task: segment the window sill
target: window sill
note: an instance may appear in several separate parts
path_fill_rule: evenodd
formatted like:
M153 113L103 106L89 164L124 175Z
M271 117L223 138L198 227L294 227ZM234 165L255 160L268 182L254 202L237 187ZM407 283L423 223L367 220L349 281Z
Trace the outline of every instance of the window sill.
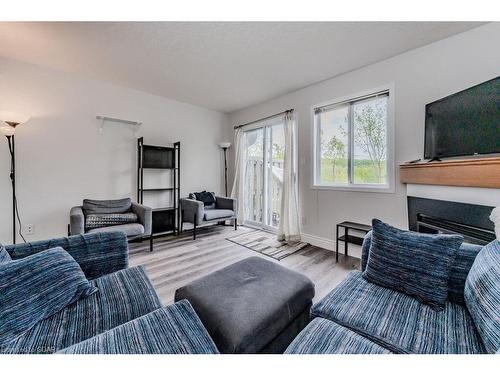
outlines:
M389 194L394 194L395 190L393 186L389 186L385 185L381 186L371 185L348 185L350 186L342 185L312 185L310 189L317 190L333 190L337 191L360 192L378 193Z

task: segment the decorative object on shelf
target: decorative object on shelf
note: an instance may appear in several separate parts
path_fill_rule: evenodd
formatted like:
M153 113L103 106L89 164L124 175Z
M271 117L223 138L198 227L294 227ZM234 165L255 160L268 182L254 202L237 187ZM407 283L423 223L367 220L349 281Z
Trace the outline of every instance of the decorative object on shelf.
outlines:
M228 196L227 181L227 150L231 145L231 143L229 142L220 142L219 145L219 147L223 149L224 153L224 165L225 189L225 194L226 198Z
M339 245L339 241L344 242L344 248L345 256L349 255L348 254L348 243L355 244L361 246L363 243L364 237L355 236L349 234L349 229L362 232L366 234L373 228L369 225L367 225L354 222L345 221L336 225L336 261L338 264ZM339 232L340 227L344 227L344 235L341 237Z
M15 138L14 136L16 128L30 119L30 116L24 115L19 113L4 111L0 111L0 121L4 122L5 126L0 127L0 132L7 138L11 160L11 166L10 177L12 185L12 224L13 244L16 244L16 217L20 224L19 214L17 204L15 172ZM20 236L24 239L20 230L19 232Z
M143 205L145 193L173 193L172 202L172 206L153 208L152 213L152 230L150 239L152 244L155 236L163 235L168 233L177 234L179 225L181 221L179 208L180 190L180 142L175 142L172 147L145 145L142 137L138 139L138 157L137 180L137 202ZM173 185L164 187L144 188L144 169L164 170L173 172Z
M99 133L103 135L103 131L105 123L106 122L122 123L123 124L130 125L132 128L134 135L137 133L142 123L137 121L121 119L107 116L98 115L95 119L101 120L101 124L99 128Z

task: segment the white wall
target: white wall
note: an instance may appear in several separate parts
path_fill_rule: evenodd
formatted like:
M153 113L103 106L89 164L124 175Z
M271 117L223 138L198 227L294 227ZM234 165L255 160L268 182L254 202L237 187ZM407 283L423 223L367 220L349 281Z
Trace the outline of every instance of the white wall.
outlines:
M144 136L146 143L164 145L177 141L181 141L181 181L182 193L202 189L222 192L222 153L216 144L227 137L227 115L218 112L133 90L7 59L0 58L0 109L23 112L31 115L32 119L25 125L19 127L16 134L17 185L20 214L24 225L35 224L35 235L25 236L27 240L43 239L66 234L70 206L81 204L82 199L88 197L99 199L117 198L129 196L136 200L136 139L128 126L118 125L105 126L103 136L98 133L99 123L95 116L101 114L144 122L137 136ZM11 243L11 192L9 176L9 157L6 139L0 139L0 242Z
M407 196L421 197L431 199L442 200L480 205L497 207L500 207L500 193L498 189L493 189L470 187L447 186L435 185L413 184L407 184Z
M286 95L231 114L230 127L247 122L291 108L295 109L298 118L299 136L299 182L301 213L305 220L301 228L307 240L331 248L336 223L347 220L369 223L374 216L400 227L407 227L406 186L400 183L397 164L423 156L425 104L499 75L500 71L500 50L497 46L500 39L500 23L483 26L392 58L302 89ZM316 104L379 87L392 82L395 88L395 147L396 185L394 194L352 192L311 189L312 148L311 133L312 122L311 107ZM471 196L478 193L475 189L470 192ZM496 194L500 195L500 190L496 190Z

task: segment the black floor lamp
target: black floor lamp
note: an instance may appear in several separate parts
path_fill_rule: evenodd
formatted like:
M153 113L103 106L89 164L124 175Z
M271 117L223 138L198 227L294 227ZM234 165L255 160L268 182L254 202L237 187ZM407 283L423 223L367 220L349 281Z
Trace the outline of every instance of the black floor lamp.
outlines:
M231 145L231 143L227 142L221 142L220 144L219 142L219 147L221 147L223 149L224 153L224 164L225 168L224 172L225 182L225 194L226 198L228 196L227 179L227 150Z
M15 138L14 136L16 127L29 120L29 116L27 116L12 112L0 111L0 121L5 123L5 126L0 127L0 133L7 137L8 144L11 161L10 177L12 186L12 228L13 244L16 244L16 216L19 218L17 206L15 171Z

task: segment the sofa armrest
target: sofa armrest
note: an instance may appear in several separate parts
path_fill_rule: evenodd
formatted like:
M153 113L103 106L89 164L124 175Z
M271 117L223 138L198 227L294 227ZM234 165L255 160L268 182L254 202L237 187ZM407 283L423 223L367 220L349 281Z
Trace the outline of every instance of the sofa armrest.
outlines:
M54 248L20 260L8 262L0 267L0 353L13 340L44 319L60 311L70 304L81 298L86 297L96 292L97 288L91 285L77 263L67 252L60 248Z
M368 260L369 252L371 244L372 235L372 231L369 231L365 236L363 241L362 248L361 269L361 271L365 271Z
M59 354L184 354L219 354L218 349L190 303L185 300L158 309L97 335L58 351Z
M70 235L84 234L85 217L84 216L83 210L81 206L75 206L77 207L72 207L70 211Z
M147 236L151 235L152 231L152 208L146 206L141 204L136 203L132 203L131 207L132 211L133 212L137 215L139 223L143 225L144 229L144 235Z
M183 198L179 200L182 213L182 221L184 222L195 223L195 214L196 216L196 224L199 225L202 223L204 215L204 206L203 202L192 199Z
M219 209L224 209L233 210L236 215L237 211L237 199L233 198L216 196L216 208Z
M61 247L71 255L80 266L87 278L94 279L102 276L128 267L128 245L125 233L121 232L102 232L54 239L6 246L6 249L13 260L24 258L42 251L56 247Z

